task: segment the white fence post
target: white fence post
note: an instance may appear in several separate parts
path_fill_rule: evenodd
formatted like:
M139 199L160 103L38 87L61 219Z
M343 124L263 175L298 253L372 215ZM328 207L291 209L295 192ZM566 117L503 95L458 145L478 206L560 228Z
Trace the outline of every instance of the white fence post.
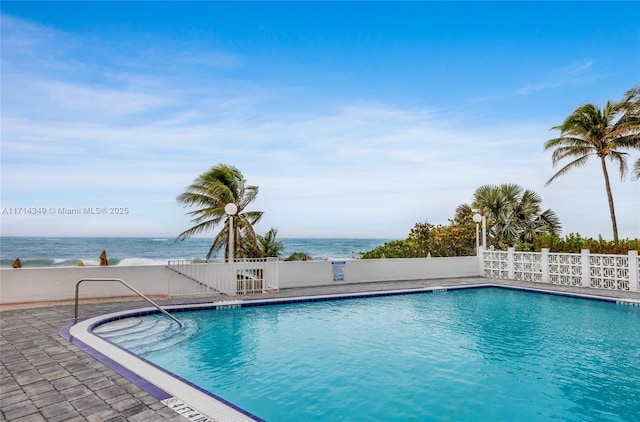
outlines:
M485 257L484 250L485 249L480 246L477 253L478 259L478 271L480 276L483 277L485 276L485 272L484 270L485 266L484 263Z
M542 248L541 251L541 262L542 282L545 283L549 283L549 255L550 249L548 248Z
M632 250L628 250L628 264L629 286L629 291L640 291L639 278L640 277L639 270L638 255L638 251Z
M590 287L590 249L581 249L581 263L582 287Z
M515 274L514 270L515 266L514 261L515 248L513 247L509 247L508 250L507 262L508 278L510 280L514 280L515 278Z

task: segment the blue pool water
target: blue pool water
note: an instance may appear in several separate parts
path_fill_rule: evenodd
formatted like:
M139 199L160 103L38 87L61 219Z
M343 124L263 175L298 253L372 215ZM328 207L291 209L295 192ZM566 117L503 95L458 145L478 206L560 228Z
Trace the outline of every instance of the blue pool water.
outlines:
M198 326L198 335L162 351L138 351L148 360L268 421L403 421L407 420L436 421L560 420L565 421L636 421L640 416L640 307L495 288L487 288L444 292L179 313L190 327Z

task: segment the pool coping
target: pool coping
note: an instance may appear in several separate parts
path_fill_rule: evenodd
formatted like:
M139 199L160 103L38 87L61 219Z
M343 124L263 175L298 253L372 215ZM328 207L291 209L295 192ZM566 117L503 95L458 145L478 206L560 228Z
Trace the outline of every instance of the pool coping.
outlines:
M60 334L74 344L143 389L186 418L195 421L262 421L259 417L167 371L113 343L92 333L93 328L108 322L131 317L159 313L155 308L148 307L115 312L86 318L68 324L60 329ZM640 306L640 300L581 293L552 290L541 288L508 285L488 282L478 283L384 290L268 298L247 298L163 306L167 311L177 313L194 310L218 309L278 305L296 303L414 294L483 288L495 288L524 291L560 296Z

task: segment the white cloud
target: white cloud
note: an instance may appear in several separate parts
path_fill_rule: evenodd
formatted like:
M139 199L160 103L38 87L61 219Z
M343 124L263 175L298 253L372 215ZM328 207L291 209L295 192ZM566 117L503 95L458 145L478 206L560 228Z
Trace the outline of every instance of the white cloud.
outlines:
M547 75L542 78L543 80L539 82L531 83L525 85L516 92L519 94L526 95L538 91L560 87L569 83L575 84L584 79L584 78L593 67L594 61L590 59L576 63L548 72Z
M610 233L606 200L597 168L566 176L546 189L543 185L553 173L550 153L541 151L552 124L525 120L488 123L476 118L467 106L440 109L437 104L412 108L393 101L323 98L321 105L305 98L305 87L276 86L213 73L205 78L178 71L182 63L202 69L235 69L248 65L240 55L193 48L168 60L175 45L157 53L134 45L128 56L114 54L99 62L67 60L76 56L71 50L87 50L87 40L3 16L3 39L2 124L2 206L50 206L54 207L123 206L133 210L129 216L118 219L63 220L62 215L38 220L1 216L3 234L12 235L129 235L173 236L189 227L188 219L174 198L198 175L219 162L238 166L250 183L261 186L255 208L266 212L258 231L277 226L280 236L369 237L404 237L418 220L445 225L457 206L470 200L475 188L485 184L517 183L542 195L544 207L558 212L567 233L574 231L593 236ZM621 236L637 236L638 182L616 185ZM577 76L588 74L594 61L589 60L549 73L542 81L521 89L524 94L560 85ZM71 46L57 56L47 53L54 44ZM167 62L166 66L154 71L154 65ZM27 65L31 59L39 64L33 68ZM97 45L99 51L112 51Z

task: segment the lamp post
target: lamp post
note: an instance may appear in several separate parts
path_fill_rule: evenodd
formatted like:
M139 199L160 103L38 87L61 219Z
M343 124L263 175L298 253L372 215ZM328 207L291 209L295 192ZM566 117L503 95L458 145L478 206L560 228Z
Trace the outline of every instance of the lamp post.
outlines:
M473 221L475 222L476 236L476 255L478 255L479 248L480 244L479 233L479 223L484 220L483 219L483 215L482 217L481 215L477 213L473 215Z
M486 216L479 214L479 209L471 209L475 213L472 218L476 225L476 248L478 251L479 245L479 228L478 224L482 221L482 248L486 250Z
M482 215L482 246L483 250L486 250L486 240L487 236L486 233L486 229L487 217L484 215Z
M234 231L233 216L237 213L238 209L234 203L228 203L225 207L225 212L229 217L229 240L228 249L229 247L228 259L229 263L234 261Z

